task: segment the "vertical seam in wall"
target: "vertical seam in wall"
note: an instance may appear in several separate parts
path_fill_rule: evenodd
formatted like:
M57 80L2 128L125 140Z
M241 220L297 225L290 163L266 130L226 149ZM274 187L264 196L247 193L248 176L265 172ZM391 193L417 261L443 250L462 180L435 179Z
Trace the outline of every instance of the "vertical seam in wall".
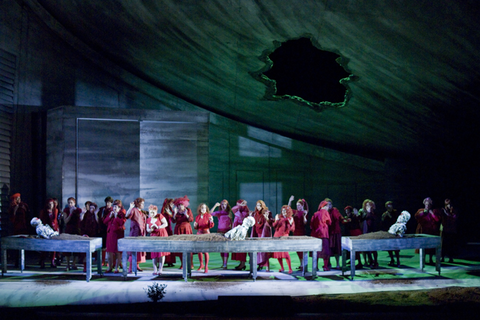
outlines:
M78 147L79 149L78 137L79 133L78 132L78 128L79 120L77 116L76 120L75 135L75 178L75 199L78 199Z

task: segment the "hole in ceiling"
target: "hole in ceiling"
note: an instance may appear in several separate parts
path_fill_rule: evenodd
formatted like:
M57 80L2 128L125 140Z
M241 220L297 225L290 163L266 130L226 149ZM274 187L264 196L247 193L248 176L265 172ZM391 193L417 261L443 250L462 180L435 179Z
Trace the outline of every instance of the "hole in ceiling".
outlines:
M283 43L274 42L276 49L264 52L260 59L266 63L265 68L252 74L257 80L261 81L267 85L265 98L270 100L289 99L308 106L316 111L321 111L328 107L344 107L350 98L349 81L355 80L355 76L347 71L344 67L348 61L336 53L322 50L314 46L310 38L303 37L295 40L289 40Z

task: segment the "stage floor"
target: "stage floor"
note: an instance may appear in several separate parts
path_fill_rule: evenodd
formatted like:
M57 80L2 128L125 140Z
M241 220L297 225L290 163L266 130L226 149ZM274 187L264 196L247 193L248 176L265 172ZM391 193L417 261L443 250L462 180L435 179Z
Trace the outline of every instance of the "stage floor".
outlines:
M348 270L342 278L341 270L320 271L315 279L308 276L302 278L300 270L291 275L278 272L279 266L276 259L270 259L273 272L259 271L257 281L250 279L248 271L231 270L237 265L237 261L229 261L228 270L222 270L219 253L210 253L209 273L193 271L187 283L183 280L178 257L175 267L164 269L162 276L154 276L150 260L140 265L144 271L129 275L125 281L121 274L94 275L88 284L79 264L79 270L66 272L64 264L57 268L40 269L38 265L38 253L26 252L27 268L22 274L9 263L7 272L0 280L0 306L3 310L35 312L35 317L40 310L47 318L53 311L58 315L73 309L87 317L92 312L100 316L105 308L128 314L150 314L151 306L160 306L164 317L214 316L218 318L238 312L250 315L259 313L237 310L239 304L247 305L253 301L264 301L269 303L270 315L275 315L287 305L291 306L286 315L303 318L329 312L337 305L342 306L336 313L368 312L370 304L374 310L395 311L427 310L443 303L431 298L426 300L419 293L444 290L449 298L467 292L470 297L458 298L468 309L472 304L478 309L480 298L480 258L478 246L467 246L455 263L443 263L440 276L433 265L426 265L424 272L418 269L418 255L412 250L401 250L401 267L388 267L388 252L379 252L379 268L357 270L355 280L350 280ZM151 303L145 291L154 283L167 284L165 297L157 304ZM348 301L353 301L359 296L365 308L353 309L348 307ZM299 265L297 254L291 251L294 271ZM199 267L198 257L194 255L194 266ZM439 317L446 316L446 312L439 312ZM332 256L331 261L335 268L336 263ZM223 308L220 313L215 308Z

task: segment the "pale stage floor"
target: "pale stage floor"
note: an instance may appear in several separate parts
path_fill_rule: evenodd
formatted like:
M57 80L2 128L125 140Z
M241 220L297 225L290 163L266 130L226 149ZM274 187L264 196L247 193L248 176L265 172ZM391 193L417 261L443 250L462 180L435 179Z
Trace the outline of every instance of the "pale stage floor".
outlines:
M248 271L240 271L232 270L239 262L229 260L228 269L223 271L220 253L210 253L209 273L195 271L199 264L198 257L194 256L194 271L186 283L183 279L178 258L175 267L165 268L162 276L154 276L150 260L140 265L144 271L129 275L125 280L121 273L98 275L94 269L91 282L86 282L80 265L79 270L66 272L65 262L60 267L39 269L37 252L26 252L27 268L22 272L9 263L8 271L0 280L0 306L3 313L19 312L39 318L72 317L72 312L83 318L90 316L100 317L117 312L116 318L147 316L154 313L163 317L199 318L255 317L268 318L314 318L321 314L325 317L342 314L360 318L371 312L370 318L381 318L380 314L392 312L399 316L404 312L439 311L437 318L452 317L453 309L437 308L443 302L422 300L422 296L415 297L414 293L427 293L436 290L444 290L459 295L459 288L467 291L470 296L474 293L480 300L480 260L478 246L469 246L462 249L459 257L452 263L443 263L440 276L433 265L426 265L423 271L419 269L419 255L412 250L402 250L400 256L401 267L388 267L389 258L387 252L379 251L379 269L366 268L356 271L355 279L351 281L348 270L343 277L341 270L320 271L314 280L309 273L304 277L296 270L299 265L297 254L291 251L293 274L278 272L279 265L276 259L270 259L272 272L260 271L255 282L250 277ZM155 283L166 285L166 293L159 303L152 303L145 291ZM473 306L478 307L477 300L463 300L464 313ZM364 303L358 303L355 297L362 297ZM455 309L462 305L453 301ZM331 262L335 268L336 264L333 256ZM391 299L398 296L404 297L400 299ZM311 270L311 258L308 265ZM320 258L320 270L323 264Z

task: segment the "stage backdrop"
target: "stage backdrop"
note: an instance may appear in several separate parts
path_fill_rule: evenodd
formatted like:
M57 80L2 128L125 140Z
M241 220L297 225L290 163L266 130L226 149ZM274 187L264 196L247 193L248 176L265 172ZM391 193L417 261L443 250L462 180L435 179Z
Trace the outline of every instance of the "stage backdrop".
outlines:
M126 208L137 197L145 198L145 205L154 204L160 208L165 197L173 198L188 195L193 205L208 200L208 125L209 113L172 111L158 111L88 107L59 107L48 111L47 132L47 196L58 197L65 207L68 197L75 197L79 206L83 207L85 201L91 200L103 207L106 196L122 200Z

